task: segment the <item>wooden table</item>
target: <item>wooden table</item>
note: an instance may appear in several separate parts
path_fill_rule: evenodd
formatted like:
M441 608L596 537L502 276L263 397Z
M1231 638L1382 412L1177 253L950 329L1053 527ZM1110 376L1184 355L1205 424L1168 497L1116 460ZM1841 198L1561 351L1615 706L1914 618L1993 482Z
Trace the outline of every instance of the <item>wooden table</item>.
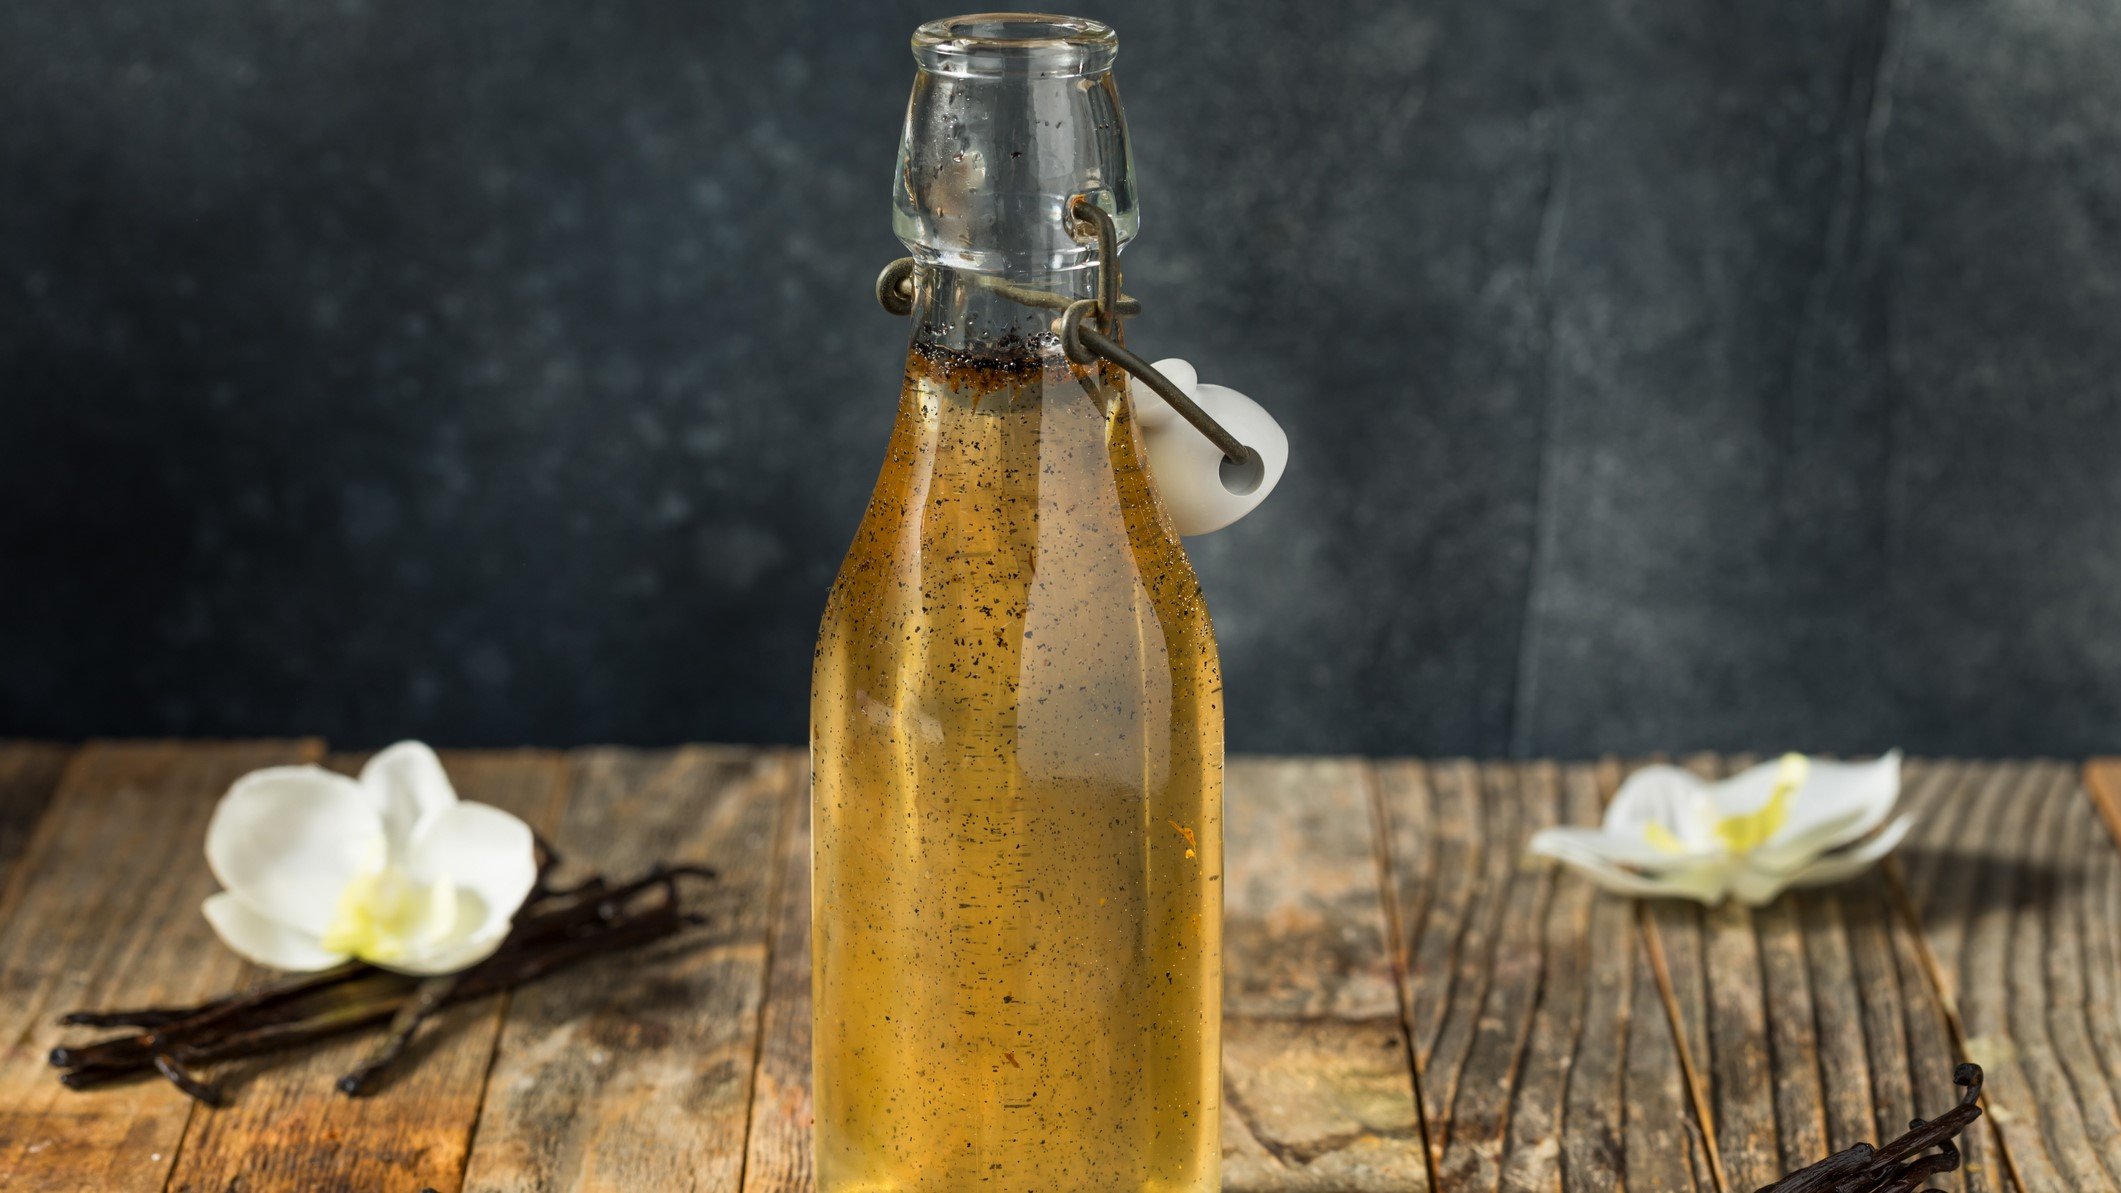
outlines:
M1921 823L1894 863L1846 887L1790 897L1762 911L1630 904L1525 856L1524 839L1544 824L1593 822L1626 769L1618 764L1241 759L1230 768L1225 1139L1229 1190L1612 1189L1746 1192L1834 1148L1898 1134L1910 1117L1949 1105L1951 1064L1969 1056L1989 1069L1989 1107L1948 1190L2121 1191L2121 764L1914 762L1905 796ZM360 761L296 742L0 744L0 1189L39 1190L807 1189L807 907L803 756L796 750L724 747L458 753L445 757L464 797L508 807L567 844L580 862L622 872L660 855L703 859L723 874L706 899L714 922L695 943L626 965L583 970L449 1013L423 1037L420 1062L374 1097L349 1101L331 1090L366 1041L223 1067L233 1105L206 1110L157 1081L80 1094L61 1089L44 1060L66 1008L191 999L258 977L216 943L196 909L213 887L200 851L213 800L245 770L308 759L347 769ZM1743 759L1688 759L1711 772Z

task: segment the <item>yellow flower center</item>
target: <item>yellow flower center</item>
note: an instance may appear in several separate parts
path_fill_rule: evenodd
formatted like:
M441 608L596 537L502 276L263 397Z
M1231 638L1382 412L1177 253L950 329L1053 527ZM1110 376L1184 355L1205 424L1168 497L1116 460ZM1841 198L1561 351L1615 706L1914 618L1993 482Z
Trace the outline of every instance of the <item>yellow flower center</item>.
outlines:
M372 963L384 964L403 959L450 934L458 919L458 891L446 878L422 885L398 867L387 865L351 880L342 891L321 942L326 949L347 954Z
M1745 856L1770 840L1787 822L1790 805L1795 793L1804 783L1809 768L1808 759L1802 754L1788 753L1781 758L1777 777L1769 798L1762 807L1752 812L1720 818L1715 829L1719 841L1734 855Z
M1777 776L1768 799L1760 808L1750 812L1718 817L1713 829L1717 841L1733 856L1746 856L1770 840L1787 822L1791 803L1797 790L1801 788L1808 774L1809 759L1801 753L1786 753L1780 760ZM1684 853L1688 847L1666 826L1653 822L1645 826L1645 837L1652 847L1667 853Z
M1671 830L1661 823L1651 822L1645 826L1645 837L1651 846L1662 852L1676 854L1687 852L1686 846Z

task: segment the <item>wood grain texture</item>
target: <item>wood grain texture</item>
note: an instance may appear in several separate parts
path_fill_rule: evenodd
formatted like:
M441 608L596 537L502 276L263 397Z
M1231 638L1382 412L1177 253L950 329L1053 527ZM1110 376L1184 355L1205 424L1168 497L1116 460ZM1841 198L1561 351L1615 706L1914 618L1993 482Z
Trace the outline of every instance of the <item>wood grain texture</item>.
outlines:
M1856 1141L1878 1142L1898 1136L1917 1114L1935 1114L1956 1096L1949 1077L1959 1056L1944 1003L1929 976L1920 935L1902 913L1887 873L1875 871L1825 891L1791 891L1764 907L1749 910L1735 904L1704 910L1677 904L1651 904L1644 917L1645 930L1674 961L1673 1011L1693 1063L1697 1100L1708 1109L1725 1189L1743 1193ZM1982 1127L1968 1142L1969 1172L1938 1177L1931 1184L1940 1189L1992 1190L1998 1174ZM1734 773L1755 760L1698 756L1685 765L1710 777Z
M812 894L810 859L811 839L809 812L806 799L793 812L781 864L762 1037L751 1106L744 1189L761 1193L807 1193L814 1188L811 1087L812 976L810 945Z
M1404 958L1407 1019L1412 1028L1428 1130L1441 1188L1531 1190L1708 1189L1708 1171L1668 1020L1637 929L1636 907L1524 853L1531 833L1553 823L1595 824L1621 773L1617 765L1423 763L1380 763L1379 789Z
M1946 844L1962 833L1981 830L1984 791L2008 794L2010 766L1990 764L1977 771L1957 761L1910 761L1905 764L1901 807L1919 816L1914 834L1883 867L1906 909L1906 920L1919 926L1920 935L1903 964L1902 989L1921 992L1946 1021L1943 1028L1955 1057L1966 1058L1966 1036L1955 993L1955 972L1965 934L1963 861ZM1990 1071L1984 1104L1990 1111L1961 1139L1965 1162L1957 1178L1970 1193L2024 1188L2004 1151L1995 1114L1995 1072ZM1909 1049L1917 1056L1940 1054L1934 1038L1910 1030ZM1902 1122L1899 1114L1885 1120L1886 1108L1880 1105L1881 1126ZM1921 1018L1911 1021L1911 1028L1925 1028ZM1935 1080L1933 1068L1924 1079Z
M1556 874L1554 868L1526 857L1523 846L1530 833L1557 822L1557 787L1550 768L1489 766L1482 769L1483 807L1509 809L1511 814L1492 839L1493 857L1487 903L1495 918L1468 934L1459 959L1459 975L1478 978L1460 983L1444 1022L1443 1041L1423 1071L1431 1138L1440 1183L1446 1188L1493 1188L1499 1182L1503 1147L1511 1123L1517 1073L1548 960L1541 946L1545 917Z
M86 745L71 765L22 856L0 918L0 1187L14 1193L162 1190L196 1104L160 1080L145 1080L84 1093L63 1089L45 1058L55 1044L84 1035L56 1027L56 1016L81 1007L192 1002L230 987L241 971L240 962L216 940L198 908L216 886L202 858L204 830L215 801L239 775L260 767L313 760L322 753L317 743L263 742L208 746L146 742Z
M2113 989L2114 904L2107 884L2116 862L2092 796L2082 790L2072 767L2056 763L2013 766L1968 765L1951 786L1930 794L1940 813L1918 830L1912 848L1932 854L1928 865L1910 869L1909 881L1960 1020L1967 1050L1993 1072L1988 1102L2004 1158L2027 1188L2118 1189L2114 1115L2116 1067L2098 1041L2115 1037L2121 1003L2092 1003L2085 991ZM1952 805L1964 805L1964 815L1951 820Z
M1542 964L1530 1027L1517 1061L1505 1114L1504 1145L1495 1158L1502 1189L1529 1193L1561 1187L1567 1088L1583 1039L1590 988L1589 929L1597 892L1588 883L1556 873L1538 946ZM1573 824L1595 821L1602 803L1594 776L1579 766L1562 773L1550 764L1531 764L1520 769L1541 801L1552 802L1543 789L1560 788L1559 820Z
M1224 1187L1229 1190L1407 1191L1429 1187L1391 955L1374 832L1370 766L1351 760L1252 760L1231 765L1226 796L1224 1090Z
M1660 936L1650 927L1651 911L1645 908L1629 918L1639 943L1634 966L1633 1016L1629 1024L1625 1114L1626 1187L1636 1190L1685 1189L1706 1193L1720 1188L1713 1138L1705 1115L1706 1093L1694 1079L1692 1056L1683 1043L1688 1024L1678 1016L1669 958L1659 951Z
M0 741L0 908L8 901L6 893L14 864L28 842L33 828L42 816L63 775L64 768L75 752L74 747L42 742Z
M490 1062L510 995L505 994L445 1010L425 1027L394 1077L369 1096L348 1099L333 1084L376 1045L378 1032L366 1031L300 1052L237 1061L212 1074L232 1095L229 1107L195 1113L169 1188L194 1193L239 1189L457 1190L460 1186ZM551 837L566 788L566 763L560 754L527 752L443 753L443 762L461 798L506 809ZM360 758L334 757L326 764L347 773L357 772ZM263 980L265 972L252 968L245 980Z
M620 977L607 969L575 970L517 991L498 1046L463 1187L475 1190L728 1190L741 1184L771 927L770 903L785 832L801 791L800 759L792 751L690 746L663 752L605 749L580 752L559 836L580 865L619 877L660 859L710 864L721 874L699 899L710 923L682 942L646 952L633 972Z
M1253 758L1230 767L1223 1132L1229 1190L1421 1190L1473 1190L1745 1192L1831 1150L1892 1136L1951 1099L1950 1066L1963 1053L1990 1067L1990 1114L1965 1137L1966 1169L1932 1182L1955 1193L2121 1190L2121 814L2121 763L1909 763L1904 801L1921 819L1895 862L1851 883L1747 910L1618 900L1523 854L1540 825L1595 822L1625 766ZM495 1001L456 1009L425 1035L421 1062L371 1099L350 1102L329 1089L368 1038L222 1072L235 1104L210 1113L156 1081L71 1095L43 1062L57 1010L94 1003L197 998L244 976L196 914L212 883L196 853L215 797L244 770L316 755L306 743L136 744L0 750L0 794L57 783L0 901L0 1188L29 1190L516 1189L810 1189L807 821L798 753L734 748L449 755L461 792L548 826L581 866L622 874L658 857L704 860L723 876L699 895L713 922L690 942L645 954L631 971L577 970ZM1702 756L1688 764L1718 774L1746 761Z
M1922 817L1905 850L1906 887L1963 1035L1965 1051L1990 1074L1986 1102L2003 1161L2025 1190L2121 1190L2121 1124L2116 1123L2116 1055L2099 1044L2121 1035L2121 1003L2092 1001L2089 991L2114 989L2114 869L2121 862L2074 767L2061 763L1969 764L1944 768L1934 781L1910 785L1910 802Z

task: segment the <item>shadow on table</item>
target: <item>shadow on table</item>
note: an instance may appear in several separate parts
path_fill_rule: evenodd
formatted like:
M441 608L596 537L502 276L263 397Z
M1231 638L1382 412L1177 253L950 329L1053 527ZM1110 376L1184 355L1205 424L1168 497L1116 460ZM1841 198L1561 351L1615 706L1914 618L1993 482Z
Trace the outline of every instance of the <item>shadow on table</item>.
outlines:
M1917 914L1925 916L1932 911L1976 917L1994 913L2039 910L2075 896L2088 880L2083 865L2070 861L2006 857L1978 847L1905 846L1895 856Z

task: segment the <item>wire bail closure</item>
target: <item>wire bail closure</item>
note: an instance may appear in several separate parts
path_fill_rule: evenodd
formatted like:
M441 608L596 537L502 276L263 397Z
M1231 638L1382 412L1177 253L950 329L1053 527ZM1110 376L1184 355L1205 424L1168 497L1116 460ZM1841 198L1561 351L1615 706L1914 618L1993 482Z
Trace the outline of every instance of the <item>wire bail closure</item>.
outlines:
M1021 304L1062 312L1056 328L1065 354L1074 363L1088 365L1107 360L1146 385L1224 454L1217 475L1224 489L1236 497L1254 493L1265 480L1265 464L1258 451L1242 443L1170 379L1120 342L1121 319L1141 313L1140 302L1121 293L1117 228L1111 215L1085 195L1075 195L1068 208L1076 236L1097 240L1098 296L1072 301L1058 294L980 277L980 283ZM914 298L914 260L910 257L894 260L878 275L875 294L885 310L899 316L911 315Z

